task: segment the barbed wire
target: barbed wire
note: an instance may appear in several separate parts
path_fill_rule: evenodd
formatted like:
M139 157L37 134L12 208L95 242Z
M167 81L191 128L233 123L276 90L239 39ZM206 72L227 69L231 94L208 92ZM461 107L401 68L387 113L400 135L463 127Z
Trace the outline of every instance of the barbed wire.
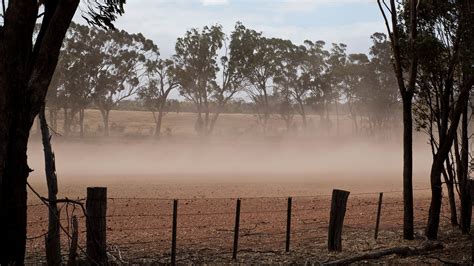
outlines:
M199 198L179 199L180 202L186 202L183 213L178 211L178 217L188 217L179 221L177 228L188 230L183 236L178 233L178 241L181 247L201 245L211 245L222 242L231 237L234 232L234 221L230 220L226 223L215 223L215 216L235 217L234 204L237 198L225 198ZM149 244L156 244L149 248L166 248L170 238L162 239L165 234L171 236L171 221L168 225L166 221L172 217L173 213L123 213L123 208L133 208L136 201L146 201L145 205L150 201L166 202L165 206L171 207L173 199L167 198L122 198L112 197L106 199L112 202L113 207L108 209L113 213L106 216L108 221L119 221L106 229L117 237L122 232L127 235L123 239L138 237L125 232L140 232L159 231L138 241L112 241L109 245L117 248L121 246L145 246ZM269 209L267 204L275 204L274 200L280 200L284 204L289 197L249 197L247 198L239 198L243 201L241 215L240 232L241 244L246 247L257 240L260 246L271 245L276 246L285 243L283 239L286 234L286 219L278 219L278 216L265 216L269 214L283 214L288 213L288 209L279 208ZM329 212L327 207L307 207L315 202L327 201L329 206L330 199L329 195L303 196L293 197L291 239L292 246L306 243L321 244L326 239L329 220ZM362 193L351 193L347 206L345 229L353 234L355 229L375 227L372 223L360 222L361 217L373 219L375 225L377 198L380 192L366 192ZM380 232L399 232L398 227L402 224L401 215L404 209L393 207L404 203L400 201L393 201L389 196L382 204L382 210L388 209L386 215L382 215L380 226ZM205 201L209 202L229 199L228 203L215 206L210 211L207 206L205 211L189 212L194 206L188 202ZM76 205L72 204L72 211L67 201L60 208L66 208L66 217L59 220L69 222L65 229L61 224L62 229L70 241L71 237L68 235L70 218L76 210ZM316 218L299 219L299 217L305 217L305 212L313 212ZM427 208L421 205L414 208L415 212L425 212ZM50 208L47 202L37 204L28 204L29 207L45 206ZM123 227L122 219L135 224L130 227ZM47 232L27 239L30 240L39 239L47 234ZM29 222L27 224L47 222L47 218ZM445 213L443 204L441 220L449 220ZM255 200L264 199L258 207L262 210L256 209ZM244 203L249 200L254 200L253 205L249 207ZM425 217L415 220L416 225L424 221ZM383 194L402 193L402 191L388 191ZM143 218L138 225L133 218ZM219 211L228 207L233 211ZM149 221L158 221L157 225L152 225ZM430 189L419 188L413 191L421 191ZM366 196L373 195L373 199L357 196ZM193 217L206 217L206 219L193 219ZM40 200L46 200L37 194ZM266 237L272 241L265 241ZM245 252L245 248L238 251ZM83 219L85 215L77 218ZM78 248L87 255L83 249ZM140 226L143 222L146 226ZM122 260L121 254L118 259ZM220 249L224 248L219 244ZM128 202L119 202L123 200Z

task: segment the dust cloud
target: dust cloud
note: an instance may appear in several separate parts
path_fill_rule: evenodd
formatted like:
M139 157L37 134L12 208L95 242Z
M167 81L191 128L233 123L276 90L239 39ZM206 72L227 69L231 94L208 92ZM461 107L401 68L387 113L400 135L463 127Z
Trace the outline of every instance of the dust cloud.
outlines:
M135 197L212 197L257 196L314 195L318 193L329 193L332 188L342 188L354 191L386 191L401 190L402 164L402 143L374 143L370 140L304 141L174 141L97 141L59 141L53 143L56 156L60 193L70 195L82 195L86 186L108 186L111 195L124 195ZM426 144L421 143L414 146L414 188L426 188L428 184L428 176L431 157ZM34 171L29 178L30 182L44 188L44 163L41 142L32 140L29 149L29 165Z

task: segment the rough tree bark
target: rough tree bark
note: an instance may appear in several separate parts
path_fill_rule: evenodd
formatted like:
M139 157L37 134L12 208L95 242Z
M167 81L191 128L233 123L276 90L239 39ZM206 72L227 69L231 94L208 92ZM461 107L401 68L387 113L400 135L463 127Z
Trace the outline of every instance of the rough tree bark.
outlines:
M429 213L428 223L426 227L425 233L428 239L437 239L439 225L442 200L442 187L441 176L443 169L443 165L447 158L452 147L455 135L456 136L461 114L468 102L470 88L473 85L464 84L459 96L451 118L451 123L445 137L440 141L439 148L433 159L430 176L432 195Z
M460 223L463 234L467 234L470 232L472 213L472 209L470 189L470 184L468 179L469 159L469 148L468 125L468 110L467 105L463 112L461 131L461 154L459 163L461 172L458 169L458 178L460 185L460 200L461 204L460 219Z
M454 169L448 156L446 160L446 167L442 170L442 174L444 178L446 186L448 190L448 198L450 209L450 213L451 225L454 226L458 226L457 212L457 208L455 198L455 174Z
M46 178L48 190L49 211L48 212L49 221L48 228L48 232L46 236L46 257L48 265L61 265L61 253L60 230L60 214L56 203L58 190L57 179L55 165L55 158L50 141L51 137L45 115L45 109L43 105L40 111L39 116L41 127L42 141L44 150L45 168Z
M442 199L441 180L441 170L440 168L445 161L452 147L459 126L461 115L464 113L469 101L470 92L474 83L474 78L473 74L472 61L474 57L470 48L474 42L473 35L472 21L474 16L474 13L469 13L467 0L460 0L459 10L460 14L459 25L457 37L461 40L460 46L461 62L463 77L461 82L459 95L456 103L452 103L453 109L449 116L449 120L450 124L448 129L447 125L448 121L448 117L444 118L444 126L439 131L446 132L442 138L440 137L439 149L434 159L431 172L431 180L432 196L429 213L428 221L425 232L426 236L430 239L437 239L438 233ZM453 86L452 73L451 78L446 81L446 91L452 90ZM449 99L445 99L449 103Z
M417 15L418 0L410 0L409 5L410 9L409 24L408 28L409 32L409 54L405 57L409 57L409 65L408 69L404 69L402 62L402 51L401 47L400 27L398 19L397 5L395 0L390 0L390 21L381 2L381 0L377 0L379 8L383 16L390 39L392 47L392 51L394 59L394 68L400 93L402 98L403 110L403 186L404 208L404 225L403 231L404 239L410 240L414 240L413 215L413 192L412 175L413 171L412 146L412 133L413 129L412 120L412 102L416 84L416 79L418 71L418 56L416 50L416 40L418 35L417 22L418 13ZM408 71L408 78L406 83L405 76Z
M26 219L27 203L26 180L31 170L27 163L27 146L29 135L33 122L45 100L47 90L56 66L61 45L70 22L77 8L79 0L47 1L45 6L42 25L33 48L33 32L38 16L38 1L8 1L8 6L4 18L4 25L0 27L0 265L9 264L24 265L26 234Z
M403 97L403 187L404 209L404 238L410 240L414 239L414 224L413 201L413 184L412 180L413 170L413 146L412 133L413 129L412 106L412 94L408 94Z

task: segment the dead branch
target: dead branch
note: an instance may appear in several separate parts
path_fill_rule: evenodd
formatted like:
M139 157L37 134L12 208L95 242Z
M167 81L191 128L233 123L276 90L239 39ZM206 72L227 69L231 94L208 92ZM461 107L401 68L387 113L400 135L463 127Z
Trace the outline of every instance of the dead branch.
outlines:
M353 256L325 263L324 265L345 265L365 260L369 260L382 258L382 257L395 254L401 256L413 256L420 255L427 252L443 248L443 245L438 242L425 241L420 247L408 247L410 246L395 247L377 250L366 253Z

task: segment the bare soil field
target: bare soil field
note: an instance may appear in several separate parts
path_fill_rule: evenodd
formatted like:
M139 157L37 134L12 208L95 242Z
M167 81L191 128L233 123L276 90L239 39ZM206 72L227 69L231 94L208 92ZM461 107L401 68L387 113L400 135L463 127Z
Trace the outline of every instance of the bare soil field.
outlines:
M424 240L422 230L426 222L430 196L428 179L431 156L424 143L415 144L414 165L415 209L417 236L415 241L404 242L401 237L403 206L401 197L402 155L401 145L397 142L338 138L310 139L264 139L260 138L231 140L219 138L203 140L182 137L157 141L129 139L91 139L83 140L55 137L53 141L56 157L59 182L59 197L83 200L86 196L86 188L92 186L108 187L107 238L110 260L119 264L136 263L170 263L172 205L173 199L179 199L177 256L180 263L232 264L232 248L236 198L242 198L242 210L238 263L298 263L320 263L380 248L404 245L417 246ZM446 245L443 250L417 257L404 258L392 256L378 262L395 263L416 263L469 262L470 238L459 234L458 230L449 226L449 207L444 205L440 240ZM44 235L47 229L47 209L33 194L29 192L28 225L28 262L32 264L44 262ZM350 191L343 236L343 253L327 253L327 232L331 191L336 188ZM33 171L28 182L42 195L46 195L41 142L33 141L29 148L29 162ZM69 221L72 215L78 215L80 230L80 247L85 248L85 221L80 208L64 205L61 212L62 225L66 231L70 229ZM287 197L293 197L291 237L291 252L285 253ZM384 198L379 239L373 239L379 192L384 192ZM67 255L69 238L63 234L63 255Z
M238 262L247 264L252 263L313 263L317 264L344 257L377 249L404 245L417 246L424 241L422 230L426 222L429 200L426 190L418 190L415 195L416 201L415 208L417 237L415 241L402 241L402 205L400 193L385 193L379 236L377 240L373 238L377 208L377 195L372 193L352 194L349 198L343 234L343 253L327 253L327 235L329 215L330 195L293 198L293 207L291 237L291 252L285 253L286 208L287 198L242 198L241 220ZM118 264L137 263L141 264L154 263L170 263L172 212L172 200L156 198L128 198L126 193L122 198L109 198L107 217L107 239L110 259ZM207 199L179 199L178 220L177 259L179 263L202 263L225 264L233 263L232 258L233 233L235 214L235 199L211 198ZM459 231L449 225L448 206L444 206L440 239L444 244L444 249L417 257L402 258L393 255L377 262L404 263L432 263L451 262L464 263L469 262L470 246L470 237L460 235ZM29 235L33 237L44 234L47 229L46 207L34 204L29 209ZM32 263L44 262L44 242L42 237L28 240L28 261ZM85 221L80 209L74 210L63 208L63 227L69 228L68 218L73 214L79 216L81 248L85 246ZM67 252L68 238L63 234L64 251Z

